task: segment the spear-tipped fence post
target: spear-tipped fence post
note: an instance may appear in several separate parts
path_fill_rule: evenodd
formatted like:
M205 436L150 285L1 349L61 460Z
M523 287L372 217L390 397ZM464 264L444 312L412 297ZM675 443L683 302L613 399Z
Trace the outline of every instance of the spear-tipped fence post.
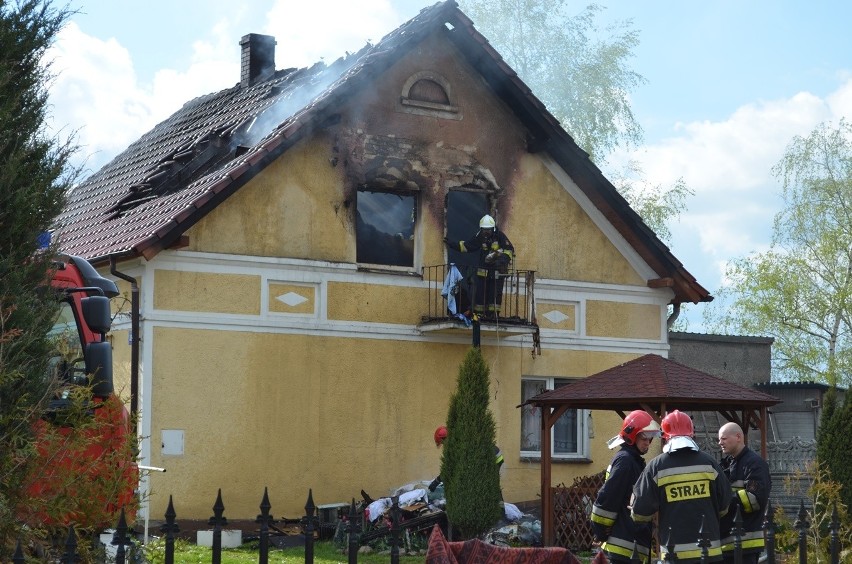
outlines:
M313 564L314 558L314 512L317 510L312 497L312 489L309 489L309 494L306 502L305 509L306 514L302 524L305 537L305 564Z
M634 542L633 549L630 560L631 563L636 563L643 564L644 562L638 551L638 543Z
M400 550L400 518L399 495L392 496L391 515L391 564L399 564Z
M774 512L771 500L769 500L767 506L762 527L764 531L765 541L765 548L767 556L767 564L775 564L775 533Z
M124 508L122 508L117 526L112 538L111 545L116 546L116 564L124 564L126 560L126 553L125 546L129 545L130 543Z
M25 556L24 556L21 544L20 539L18 539L16 544L16 548L11 561L15 564L25 564L26 560Z
M800 502L800 508L794 526L799 532L798 534L799 546L799 560L800 564L807 564L807 532L810 526L810 524L807 518L807 512L805 509L803 499Z
M736 503L735 512L731 532L734 538L733 552L734 564L742 564L742 536L744 531L742 526L743 522L739 503Z
M675 545L674 540L672 534L672 530L671 525L668 530L668 535L666 545L666 553L664 559L665 562L677 562L677 557L675 551Z
M837 509L837 501L835 500L834 502L832 515L830 525L830 560L832 564L839 563L840 548L839 529L840 525L838 512Z
M170 495L167 509L165 515L165 523L160 526L160 530L165 534L165 556L164 560L165 564L174 564L175 534L179 532L179 527L176 522L176 513L173 504L172 494Z
M700 562L703 564L709 561L709 548L711 544L708 533L705 527L705 515L702 514L698 538L697 545L701 550L701 555Z
M222 542L222 528L227 524L227 520L223 515L224 511L224 507L221 494L221 487L218 491L216 500L213 507L214 515L209 519L208 524L213 526L212 553L211 564L221 564Z
M76 549L77 549L77 543L75 530L73 525L70 525L68 534L65 545L65 552L61 560L62 564L74 564L79 560Z
M354 498L353 498L350 506L348 531L349 535L348 546L348 560L349 564L357 564L357 558L359 547L358 533L360 532L360 525L358 522L358 517Z
M259 564L267 564L269 553L269 532L270 524L274 522L274 519L270 513L271 505L268 495L268 488L265 486L263 497L260 506L261 513L257 516L256 521L260 526L259 537Z

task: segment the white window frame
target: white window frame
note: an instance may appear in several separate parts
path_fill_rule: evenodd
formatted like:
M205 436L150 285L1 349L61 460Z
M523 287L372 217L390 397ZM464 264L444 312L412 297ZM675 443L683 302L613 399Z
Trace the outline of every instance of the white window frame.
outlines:
M554 452L555 445L554 428L550 428L551 438L551 459L556 460L588 460L590 443L588 422L589 418L589 410L583 409L577 409L577 451L573 453L558 453ZM523 397L523 385L532 381L540 382L544 390L553 390L556 383L563 385L570 383L571 378L537 377L521 377L521 402L526 401ZM523 425L524 415L522 410L519 432L521 436L521 446L520 457L528 459L541 459L541 450L523 450L523 435L524 429ZM539 411L536 425L540 430L541 420L541 415Z

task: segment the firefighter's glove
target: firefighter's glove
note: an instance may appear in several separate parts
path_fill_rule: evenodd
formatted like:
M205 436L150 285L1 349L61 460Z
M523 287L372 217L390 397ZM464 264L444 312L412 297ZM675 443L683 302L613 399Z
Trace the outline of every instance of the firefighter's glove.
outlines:
M595 539L599 542L606 542L610 535L611 531L611 527L607 527L605 528L595 528L594 535Z
M434 492L437 488L440 483L440 479L436 478L429 484L428 488L430 492Z

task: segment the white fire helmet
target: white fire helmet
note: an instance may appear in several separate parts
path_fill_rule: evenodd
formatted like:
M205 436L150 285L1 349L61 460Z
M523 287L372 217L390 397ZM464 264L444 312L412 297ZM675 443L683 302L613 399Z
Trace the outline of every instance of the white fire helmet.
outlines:
M493 229L496 227L496 223L493 217L489 215L484 215L481 219L478 226L482 229Z

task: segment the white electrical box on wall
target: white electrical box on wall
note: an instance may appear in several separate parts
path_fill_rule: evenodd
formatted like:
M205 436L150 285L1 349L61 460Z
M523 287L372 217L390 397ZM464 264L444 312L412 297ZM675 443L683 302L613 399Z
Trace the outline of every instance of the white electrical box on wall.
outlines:
M162 455L184 455L184 430L167 430L163 429L161 433Z

